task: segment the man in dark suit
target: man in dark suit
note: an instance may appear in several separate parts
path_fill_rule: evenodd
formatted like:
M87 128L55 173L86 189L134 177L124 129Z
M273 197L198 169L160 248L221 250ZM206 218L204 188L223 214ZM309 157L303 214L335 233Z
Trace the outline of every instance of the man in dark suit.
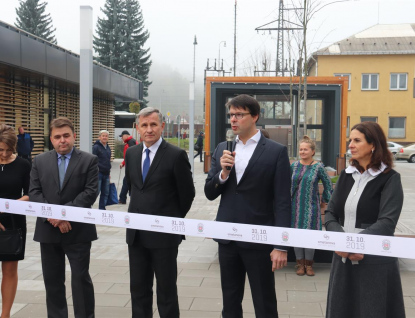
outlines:
M211 166L205 185L205 193L209 201L221 196L219 208L216 221L282 227L290 227L291 213L290 178L290 165L286 147L264 137L256 127L260 112L260 106L255 99L247 95L239 95L226 104L233 132L237 135L233 147L233 152L227 151L227 142L219 143L211 159ZM249 279L256 317L267 318L278 317L276 295L275 291L274 270L283 268L287 263L287 252L288 248L281 246L223 240L217 240L219 244L219 258L223 299L222 318L239 318L243 316L242 303L246 273Z
M164 125L161 113L156 109L148 107L138 113L138 130L143 141L140 145L131 147L127 150L125 158L126 176L127 183L131 192L131 197L128 212L136 213L184 218L191 206L195 193L189 160L185 151L170 144L161 138ZM127 229L126 238L129 252L130 274L130 285L132 309L132 317L147 318L152 317L153 281L154 274L157 282L157 302L160 318L174 318L179 317L179 309L176 283L177 279L177 261L178 247L182 240L182 235Z
M44 211L45 218L37 217L34 240L40 243L42 267L45 286L48 317L59 318L68 318L65 284L65 255L67 256L71 267L72 279L72 294L75 317L94 317L94 290L89 270L91 242L97 239L97 232L94 224L72 222L48 218L48 211ZM98 186L98 158L93 155L74 148L75 136L73 124L69 119L61 117L53 120L50 125L50 137L54 150L36 156L34 160L31 175L29 194L30 201L86 208L90 208L96 199Z

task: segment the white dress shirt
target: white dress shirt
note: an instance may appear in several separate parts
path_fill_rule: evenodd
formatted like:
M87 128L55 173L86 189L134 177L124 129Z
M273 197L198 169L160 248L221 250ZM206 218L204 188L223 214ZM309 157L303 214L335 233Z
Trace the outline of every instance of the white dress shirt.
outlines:
M363 192L368 182L375 178L385 170L387 167L382 161L380 168L376 171L371 168L361 173L358 170L355 166L350 166L344 171L348 174L352 174L353 179L355 181L346 201L344 211L345 212L344 219L344 223L343 230L347 233L360 233L363 229L355 227L357 215L357 209L358 203ZM352 261L352 265L358 264L358 261ZM346 263L346 258L342 258L343 263Z
M142 158L141 167L143 172L143 167L144 161L146 157L146 150L147 148L151 151L149 152L150 162L150 166L160 145L161 145L162 140L161 136L158 141L153 144L152 146L148 147L146 147L145 143L143 141L143 147Z
M245 144L240 140L238 135L235 139L235 162L234 167L237 179L237 183L239 183L252 156L261 137L261 134L259 130L257 130L257 133L248 140ZM224 183L228 178L223 180L220 173L219 178L220 183Z

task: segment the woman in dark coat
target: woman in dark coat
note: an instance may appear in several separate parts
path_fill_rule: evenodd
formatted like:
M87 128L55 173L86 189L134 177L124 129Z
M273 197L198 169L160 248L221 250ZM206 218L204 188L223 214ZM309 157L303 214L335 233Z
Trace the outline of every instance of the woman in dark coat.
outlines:
M28 201L29 199L28 193L30 176L30 164L27 160L17 156L16 154L17 136L13 129L8 125L0 124L0 197L8 199ZM0 255L2 274L1 290L2 298L2 310L1 317L10 317L10 313L15 297L18 281L18 261L24 259L26 235L26 219L25 215L2 213L0 215L0 231L12 228L13 222L16 228L22 229L23 247L20 253L16 255Z
M333 231L388 236L393 236L401 211L403 203L403 192L399 173L392 169L393 162L392 155L388 149L384 132L378 124L373 122L363 122L354 126L351 131L349 147L352 155L350 166L341 173L325 214L325 226L328 231ZM387 257L363 254L358 250L354 253L336 251L333 256L329 285L326 318L368 318L372 317L381 318L404 318L405 314L398 259L393 257Z

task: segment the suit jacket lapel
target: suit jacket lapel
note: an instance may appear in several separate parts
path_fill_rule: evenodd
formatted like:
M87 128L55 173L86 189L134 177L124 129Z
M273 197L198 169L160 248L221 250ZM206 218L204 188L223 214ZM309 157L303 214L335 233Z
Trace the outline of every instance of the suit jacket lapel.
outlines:
M261 135L261 137L252 155L251 159L250 159L242 177L240 181L239 180L239 185L245 178L245 177L249 172L255 164L256 162L260 157L265 149L265 145L266 141L265 137Z
M137 161L137 168L138 180L138 184L141 188L143 187L142 172L142 163L143 147L143 143L141 143L138 145L137 152L138 150ZM131 169L128 170L131 171ZM133 173L132 175L134 175Z
M151 177L154 172L161 161L162 158L166 150L167 144L167 142L163 139L161 144L160 145L150 166L150 167L149 171L144 182L144 186L146 184Z
M75 148L74 147L68 166L66 170L64 179L61 190L64 189L65 186L78 163L81 157L81 152Z
M53 151L49 152L50 156L50 167L55 167L51 169L53 178L55 181L58 188L60 187L59 176L58 166L57 153L54 149Z

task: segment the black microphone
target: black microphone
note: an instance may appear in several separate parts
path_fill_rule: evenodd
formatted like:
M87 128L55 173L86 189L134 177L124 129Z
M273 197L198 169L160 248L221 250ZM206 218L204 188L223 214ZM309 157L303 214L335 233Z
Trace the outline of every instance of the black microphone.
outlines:
M233 144L235 136L232 130L230 129L231 130L227 130L226 135L227 148L226 149L232 153L233 151ZM231 170L231 167L227 166L226 168L227 170Z

